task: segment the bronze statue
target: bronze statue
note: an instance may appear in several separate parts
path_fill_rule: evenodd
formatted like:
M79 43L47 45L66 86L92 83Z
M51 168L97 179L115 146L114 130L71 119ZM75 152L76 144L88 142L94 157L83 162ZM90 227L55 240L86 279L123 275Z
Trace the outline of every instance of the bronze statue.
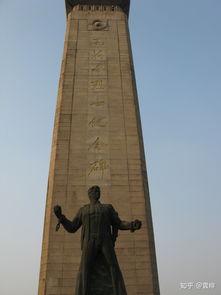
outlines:
M58 231L60 222L68 232L73 233L77 231L82 225L81 242L82 256L76 286L75 295L127 295L126 290L122 275L120 270L114 248L114 246L117 236L118 230L129 230L132 232L141 228L141 221L137 220L133 221L133 222L121 221L112 205L108 204L102 204L99 202L100 196L100 190L99 186L92 186L88 191L88 195L91 203L83 206L78 212L73 221L68 220L62 213L61 207L57 205L54 207L54 211L59 221L57 228Z

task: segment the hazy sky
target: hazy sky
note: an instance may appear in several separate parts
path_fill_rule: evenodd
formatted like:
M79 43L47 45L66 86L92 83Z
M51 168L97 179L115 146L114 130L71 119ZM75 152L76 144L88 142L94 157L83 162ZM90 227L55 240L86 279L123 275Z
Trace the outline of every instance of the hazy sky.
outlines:
M144 138L148 170L154 225L161 295L199 294L206 295L220 295L221 249L220 221L221 197L221 115L221 22L220 18L221 0L132 0L130 15L130 27ZM0 189L1 201L0 285L0 295L36 295L37 291L45 201L53 124L66 21L64 4L64 0L0 0L0 33L1 39L0 62L0 117L1 151L0 155L1 181ZM216 283L215 288L203 289L196 289L196 285L190 290L181 289L180 283L201 282Z

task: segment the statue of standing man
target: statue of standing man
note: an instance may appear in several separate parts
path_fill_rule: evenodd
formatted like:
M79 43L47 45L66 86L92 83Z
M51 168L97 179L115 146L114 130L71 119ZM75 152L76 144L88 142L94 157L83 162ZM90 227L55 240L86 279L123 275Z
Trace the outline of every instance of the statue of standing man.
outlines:
M99 186L92 186L88 191L90 203L80 208L73 221L68 220L62 213L61 207L57 205L54 207L54 211L59 221L68 232L73 233L77 231L82 225L81 240L82 257L77 279L75 295L127 295L124 282L118 263L114 248L114 246L117 236L118 230L129 230L132 232L141 228L141 221L137 220L131 222L123 221L119 218L118 214L110 204L101 204L99 200L100 198L100 190Z

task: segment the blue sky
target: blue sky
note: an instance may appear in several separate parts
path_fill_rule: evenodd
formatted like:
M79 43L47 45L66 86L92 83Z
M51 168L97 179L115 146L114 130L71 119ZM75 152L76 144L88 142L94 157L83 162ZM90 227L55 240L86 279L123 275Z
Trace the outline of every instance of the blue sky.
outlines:
M129 20L144 139L146 154L153 215L160 283L161 295L198 294L219 295L221 291L219 276L221 272L220 255L221 242L220 233L220 220L221 138L220 133L221 113L221 23L220 18L221 2L217 0L132 0ZM0 276L2 280L0 287L1 295L37 295L37 288L46 191L55 106L65 30L65 14L64 1L60 0L37 1L19 0L10 1L0 0L0 33L1 39L0 62L0 123L1 145L0 161L1 165L0 189L1 197L1 226L2 230L0 248L1 253ZM216 282L216 288L184 290L180 289L180 282Z

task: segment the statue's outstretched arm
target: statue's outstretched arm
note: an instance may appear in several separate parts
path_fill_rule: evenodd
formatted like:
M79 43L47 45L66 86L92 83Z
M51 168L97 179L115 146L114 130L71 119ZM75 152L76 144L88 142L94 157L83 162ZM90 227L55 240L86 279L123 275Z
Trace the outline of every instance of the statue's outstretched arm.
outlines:
M62 214L61 207L57 205L57 206L54 207L54 212L57 217L59 221L59 222L56 229L57 229L58 231L60 222L66 230L71 233L73 233L75 232L81 227L82 223L81 213L81 209L79 210L77 214L73 220L74 221L71 221L65 217L66 216Z
M111 213L112 223L115 227L116 225L118 229L123 230L131 230L129 231L133 232L140 229L142 225L142 222L138 220L132 221L133 222L123 221L119 218L118 214L115 210L111 204Z

